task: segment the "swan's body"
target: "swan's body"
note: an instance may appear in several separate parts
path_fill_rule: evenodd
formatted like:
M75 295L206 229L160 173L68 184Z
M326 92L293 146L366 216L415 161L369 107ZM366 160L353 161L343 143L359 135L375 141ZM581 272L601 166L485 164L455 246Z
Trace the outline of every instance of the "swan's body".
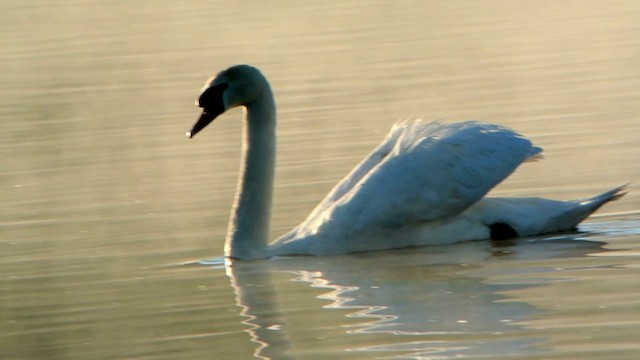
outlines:
M472 121L454 124L430 123L419 121L397 123L383 142L331 191L304 222L269 245L268 238L275 159L275 138L276 116L275 105L269 83L258 70L246 65L238 65L223 71L206 83L197 104L205 110L188 135L192 137L220 114L233 107L244 106L245 114L242 166L237 194L230 220L225 246L225 255L233 258L248 259L294 254L305 255L327 255L484 239L535 235L573 229L581 221L605 203L623 196L623 186L590 199L565 202L538 198L483 198L486 193L510 174L522 163L539 155L541 150L525 138L504 127Z

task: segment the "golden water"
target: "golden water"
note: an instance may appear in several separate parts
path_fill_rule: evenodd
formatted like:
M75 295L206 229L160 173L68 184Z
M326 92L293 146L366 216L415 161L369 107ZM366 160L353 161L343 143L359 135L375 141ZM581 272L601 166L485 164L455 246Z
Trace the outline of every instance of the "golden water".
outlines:
M545 161L527 164L494 191L494 195L582 198L640 178L640 125L640 5L633 1L529 2L493 1L356 1L324 4L291 2L47 1L5 1L0 7L3 31L0 37L0 104L2 152L0 231L0 359L212 359L280 358L329 359L499 357L566 359L636 359L640 353L639 214L640 194L632 185L626 198L606 206L580 229L588 233L522 241L516 244L464 244L451 248L418 249L327 258L277 259L226 267L217 259L210 266L181 264L221 256L228 212L235 190L240 144L240 112L231 110L190 142L183 136L199 114L192 102L206 78L233 63L250 63L262 69L275 89L279 113L279 142L273 232L274 237L297 224L344 174L375 146L396 120L413 117L451 120L477 119L511 126L545 149Z

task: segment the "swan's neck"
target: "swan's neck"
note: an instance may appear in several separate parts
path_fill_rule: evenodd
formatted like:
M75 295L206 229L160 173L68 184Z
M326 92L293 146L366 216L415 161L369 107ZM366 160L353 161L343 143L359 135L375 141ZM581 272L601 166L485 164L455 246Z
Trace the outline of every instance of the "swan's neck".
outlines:
M272 94L269 92L259 100L245 107L245 117L243 127L243 145L240 174L236 196L229 223L225 246L225 256L241 259L267 257L267 253L275 162L275 153L276 149L275 132L276 123L275 106Z

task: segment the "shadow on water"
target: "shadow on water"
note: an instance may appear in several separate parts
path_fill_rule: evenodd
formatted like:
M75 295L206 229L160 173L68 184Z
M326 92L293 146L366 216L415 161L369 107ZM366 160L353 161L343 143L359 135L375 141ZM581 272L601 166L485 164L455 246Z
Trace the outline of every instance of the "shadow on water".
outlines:
M545 278L544 274L555 270L538 264L540 260L563 258L578 258L605 251L599 241L575 241L581 234L531 239L511 243L472 242L445 247L431 247L330 257L293 257L254 261L227 261L220 259L202 262L226 270L241 310L242 322L256 347L254 357L261 359L285 359L296 358L295 332L314 330L296 328L287 322L289 311L284 309L279 298L279 285L273 280L277 273L291 274L286 281L306 283L313 288L324 290L316 298L328 302L322 308L307 310L327 315L327 311L338 310L343 312L345 323L340 326L334 325L333 330L343 336L381 336L386 339L366 342L350 341L346 351L351 355L375 352L385 353L390 358L422 358L433 355L441 359L480 356L509 356L534 354L546 351L545 338L539 333L530 331L522 323L545 310L509 295L509 291L543 286L557 280ZM500 279L515 272L519 273L516 280ZM304 326L319 326L310 318Z

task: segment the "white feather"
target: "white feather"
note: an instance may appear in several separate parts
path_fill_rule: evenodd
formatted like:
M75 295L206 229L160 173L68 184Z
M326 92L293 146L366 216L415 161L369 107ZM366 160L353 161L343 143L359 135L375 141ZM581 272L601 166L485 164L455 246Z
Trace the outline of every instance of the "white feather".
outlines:
M605 203L625 195L623 186L590 199L567 202L536 198L483 198L486 194L525 161L540 159L542 150L520 135L505 127L474 121L449 124L416 120L398 122L381 143L352 170L320 203L302 223L270 245L267 241L275 154L275 105L268 82L256 68L241 64L221 72L205 86L201 99L226 106L224 110L236 106L246 107L243 165L225 248L227 256L243 259L295 254L326 255L483 239L499 236L525 236L572 229L581 221ZM198 130L213 119L202 116L206 123L193 126Z

